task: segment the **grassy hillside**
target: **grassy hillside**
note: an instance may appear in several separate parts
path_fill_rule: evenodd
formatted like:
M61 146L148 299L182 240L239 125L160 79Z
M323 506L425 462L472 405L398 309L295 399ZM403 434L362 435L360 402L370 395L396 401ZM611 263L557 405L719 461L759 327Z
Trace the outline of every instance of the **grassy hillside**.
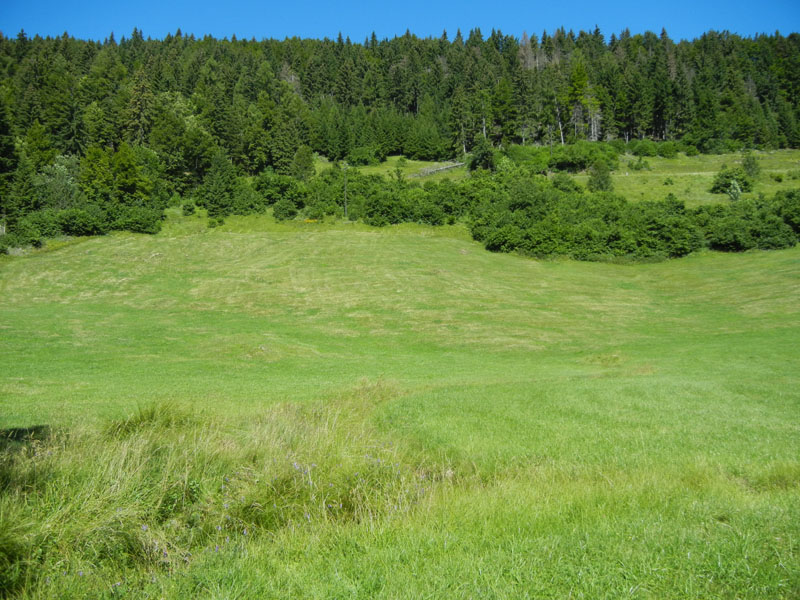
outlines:
M680 154L675 158L646 157L649 168L637 171L630 167L637 162L637 158L630 155L620 157L619 168L612 173L614 191L629 200L660 200L672 193L689 207L728 201L726 196L709 192L715 176L723 166L733 167L741 164L742 154L705 155L687 156ZM780 190L800 187L800 153L796 150L778 150L753 152L762 171L754 183L753 192L744 196L756 197L760 193L769 196ZM588 175L583 174L575 177L579 182L586 183Z
M460 166L439 171L443 167L448 167L456 163L452 161L444 162L414 160L394 155L386 158L386 160L378 164L354 167L366 175L381 175L385 177L393 177L398 170L405 177L413 181L418 181L422 183L429 181L436 181L447 178L452 179L462 179L468 175L466 166ZM332 164L324 157L317 155L315 159L315 169L318 174Z
M231 219L216 231L173 215L162 234L152 237L119 234L0 261L0 427L49 426L37 442L8 441L0 468L0 569L8 574L0 585L25 597L96 595L246 597L690 597L791 598L800 594L800 426L800 250L725 255L708 252L658 264L623 265L536 261L485 252L459 229L408 226L378 230L342 224L293 224L264 227L267 217Z

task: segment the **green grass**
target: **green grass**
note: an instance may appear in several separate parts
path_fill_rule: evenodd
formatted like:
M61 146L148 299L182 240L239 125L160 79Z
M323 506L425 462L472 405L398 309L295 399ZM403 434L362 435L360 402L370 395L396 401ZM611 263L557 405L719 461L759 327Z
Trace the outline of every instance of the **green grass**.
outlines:
M437 229L411 225L378 229L340 222L275 224L269 216L232 218L210 231L202 217L183 218L173 211L159 236L112 235L0 260L0 425L6 433L0 470L0 589L21 597L185 597L794 598L800 595L800 344L800 249L735 255L706 252L657 264L623 265L533 260L484 252L460 227ZM9 428L49 426L31 442Z
M714 178L724 164L729 167L741 165L741 154L686 156L680 153L676 158L670 159L651 157L644 159L651 165L649 170L635 171L628 165L638 159L629 155L620 157L619 168L612 173L614 191L632 201L641 200L661 200L671 193L691 207L727 201L727 196L710 193ZM788 174L800 175L800 150L778 150L753 152L763 170L755 182L753 191L743 197L755 197L762 193L769 196L780 190L800 187L800 179L794 179ZM584 174L575 177L585 185L588 176ZM783 175L783 182L775 181L772 175ZM664 185L668 179L673 183Z
M396 155L386 157L386 160L378 164L355 167L360 172L367 175L380 175L386 177L394 177L397 170L401 172L403 176L417 182L422 183L429 181L439 181L443 179L464 179L468 174L466 166L461 166L433 173L428 171L452 165L453 162L420 161L406 158ZM330 166L330 162L325 157L317 156L315 163L316 172L319 173Z

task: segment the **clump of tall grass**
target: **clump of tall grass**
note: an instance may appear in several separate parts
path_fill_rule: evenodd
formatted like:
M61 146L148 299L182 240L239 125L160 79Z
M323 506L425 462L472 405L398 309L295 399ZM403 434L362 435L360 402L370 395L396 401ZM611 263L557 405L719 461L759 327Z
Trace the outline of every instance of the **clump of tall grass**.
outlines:
M178 572L202 552L215 552L287 529L331 527L407 513L429 493L432 484L451 471L444 465L426 465L422 458L385 440L372 428L370 416L375 406L393 394L386 384L368 384L345 396L323 404L273 406L247 423L195 413L185 408L166 405L147 406L128 418L99 426L54 433L48 440L31 442L19 451L4 453L0 470L0 595L49 596L80 590L80 594L114 591L114 584L140 589L160 574Z

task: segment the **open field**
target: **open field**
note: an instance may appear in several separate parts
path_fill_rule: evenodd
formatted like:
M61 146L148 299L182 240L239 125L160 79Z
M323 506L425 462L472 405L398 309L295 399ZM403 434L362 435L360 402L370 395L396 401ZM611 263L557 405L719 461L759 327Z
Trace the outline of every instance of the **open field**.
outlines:
M645 159L650 166L649 170L634 171L629 165L638 159L630 155L620 157L618 169L612 173L614 191L629 200L661 200L671 193L691 207L727 201L727 196L710 193L714 178L724 164L730 167L741 165L741 154L706 155L688 156L680 154L675 158L649 157ZM753 151L762 170L754 185L754 190L743 197L756 197L760 193L770 196L779 190L800 187L800 151L795 150ZM585 185L588 175L578 175L576 179ZM775 181L772 175L782 175L782 182ZM665 184L670 179L672 183Z
M378 164L355 167L362 173L368 175L381 175L387 177L394 177L398 168L404 177L423 183L429 181L438 181L442 179L462 179L468 175L466 166L457 167L443 171L428 174L428 170L436 169L454 164L453 162L442 162L414 160L394 155L386 158L384 162ZM332 164L323 157L317 156L315 163L316 172L319 173Z
M392 227L379 230L345 223L273 223L270 217L234 217L210 231L201 217L182 218L172 211L163 233L151 237L128 234L80 240L20 257L0 257L0 428L48 426L51 434L38 443L8 442L0 468L0 589L25 597L178 597L797 598L800 588L800 249L735 255L704 252L657 264L623 265L535 260L485 252L460 228Z

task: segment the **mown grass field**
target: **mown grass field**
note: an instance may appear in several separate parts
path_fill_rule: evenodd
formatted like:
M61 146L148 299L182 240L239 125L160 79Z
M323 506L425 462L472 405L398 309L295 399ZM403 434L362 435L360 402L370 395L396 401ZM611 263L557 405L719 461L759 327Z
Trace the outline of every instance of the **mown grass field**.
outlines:
M230 218L222 228L208 229L201 217L180 218L174 211L158 236L117 235L76 241L20 257L0 257L0 428L46 426L35 442L6 441L0 466L0 586L20 597L112 597L797 598L800 585L800 249L732 255L706 252L657 264L623 265L534 260L485 252L460 227L428 228L409 225L378 230L352 224L272 223L269 217Z
M629 155L620 157L619 168L612 173L614 191L632 201L641 200L659 200L671 193L690 207L706 204L713 204L726 200L724 195L710 193L715 176L723 166L733 167L741 165L742 155L735 154L684 156L681 152L676 158L646 157L649 169L637 171L629 166L638 159ZM743 197L757 197L760 193L769 196L780 190L800 187L800 152L796 150L753 151L762 172L754 182L753 191ZM588 176L580 175L575 178L585 184Z

